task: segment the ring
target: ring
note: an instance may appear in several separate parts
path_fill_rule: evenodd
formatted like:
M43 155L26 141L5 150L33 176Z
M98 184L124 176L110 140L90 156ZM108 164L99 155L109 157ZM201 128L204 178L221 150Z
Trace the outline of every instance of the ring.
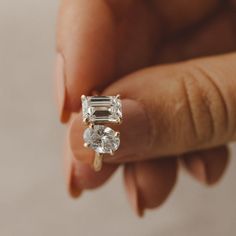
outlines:
M82 105L83 121L88 127L84 132L83 136L84 142L84 147L89 148L95 151L95 155L93 163L93 167L95 171L100 171L102 168L103 158L105 154L115 155L114 154L120 146L120 133L107 126L109 124L121 124L122 120L122 107L121 102L120 95L114 96L88 96L82 95L81 97Z

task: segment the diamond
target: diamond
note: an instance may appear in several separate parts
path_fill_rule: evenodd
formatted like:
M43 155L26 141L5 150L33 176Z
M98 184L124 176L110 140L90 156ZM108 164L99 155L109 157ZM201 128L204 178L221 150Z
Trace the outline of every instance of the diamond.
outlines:
M103 125L94 125L93 128L90 127L85 130L83 136L85 142L85 146L86 146L92 149L96 152L102 154L107 154L105 153L113 154L118 148L120 144L120 142L119 133L110 128Z
M122 118L121 103L119 96L84 96L84 94L81 98L82 102L83 120L87 123L120 123Z

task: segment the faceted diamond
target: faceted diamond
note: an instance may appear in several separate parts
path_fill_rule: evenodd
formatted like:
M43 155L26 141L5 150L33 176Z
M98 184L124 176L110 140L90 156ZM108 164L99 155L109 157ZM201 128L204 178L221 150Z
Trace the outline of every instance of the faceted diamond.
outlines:
M122 118L121 103L121 99L117 96L82 96L81 101L82 99L82 102L83 120L87 122L88 123L120 123Z
M108 127L101 125L94 125L93 128L87 128L84 133L83 137L85 142L87 146L91 148L98 153L105 154L105 153L109 153L111 154L115 152L118 148L120 144L120 142L119 133L116 132L112 129Z

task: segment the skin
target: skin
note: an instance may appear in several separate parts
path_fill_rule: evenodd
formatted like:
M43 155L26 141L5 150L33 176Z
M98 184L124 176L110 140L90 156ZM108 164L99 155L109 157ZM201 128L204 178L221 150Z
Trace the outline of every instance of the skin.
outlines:
M226 168L229 155L225 144L236 139L236 53L232 53L236 48L236 19L235 15L236 5L235 1L199 0L186 1L180 0L165 1L161 0L152 1L132 0L121 1L111 0L90 1L84 0L63 0L60 8L57 31L57 74L56 78L60 118L63 123L69 122L66 149L67 182L70 193L75 197L79 196L83 190L99 187L109 178L119 165L124 165L124 181L131 205L139 215L143 215L144 210L158 207L165 201L176 183L179 163L200 182L210 185L218 181ZM120 127L122 144L113 158L106 158L103 170L97 174L89 167L93 158L93 153L83 147L82 133L84 129L81 118L81 106L80 95L90 94L95 90L104 95L122 94L123 102L124 121ZM132 137L138 137L132 143Z

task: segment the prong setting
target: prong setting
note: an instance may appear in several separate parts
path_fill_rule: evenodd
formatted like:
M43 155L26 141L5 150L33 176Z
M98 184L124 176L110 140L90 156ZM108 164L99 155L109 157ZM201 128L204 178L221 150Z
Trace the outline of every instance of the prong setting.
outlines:
M116 132L115 134L116 135L114 136L119 138L120 136L120 132Z
M88 120L89 119L85 118L84 117L83 122L88 125L89 123L88 124Z
M122 118L119 118L117 123L120 125L122 122Z
M94 124L92 123L90 123L89 126L89 128L93 129L94 128Z
M84 143L84 147L87 148L91 147L90 146L90 144L86 143Z
M112 151L110 151L110 155L113 156L114 156L114 152Z

